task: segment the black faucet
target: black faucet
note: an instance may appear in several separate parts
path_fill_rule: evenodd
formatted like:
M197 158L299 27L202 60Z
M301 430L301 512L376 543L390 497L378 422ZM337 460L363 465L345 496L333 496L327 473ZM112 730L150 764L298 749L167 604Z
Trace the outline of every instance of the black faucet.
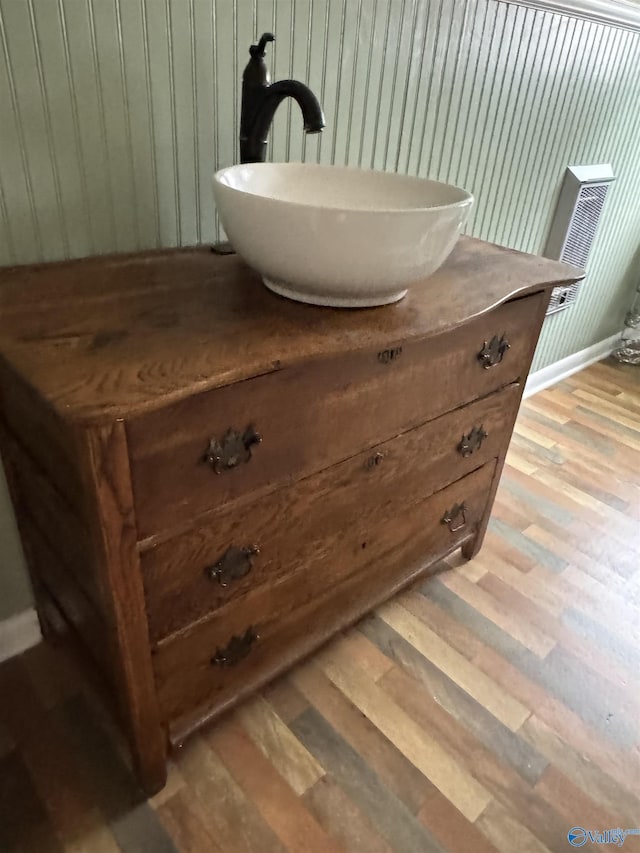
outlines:
M322 131L325 126L323 111L316 97L306 85L296 80L283 80L271 84L267 67L264 60L266 44L275 40L274 34L264 32L257 45L251 45L249 50L251 58L243 73L240 133L240 163L264 162L266 158L267 140L268 133L275 111L283 99L291 96L298 104L302 112L305 133L317 133Z

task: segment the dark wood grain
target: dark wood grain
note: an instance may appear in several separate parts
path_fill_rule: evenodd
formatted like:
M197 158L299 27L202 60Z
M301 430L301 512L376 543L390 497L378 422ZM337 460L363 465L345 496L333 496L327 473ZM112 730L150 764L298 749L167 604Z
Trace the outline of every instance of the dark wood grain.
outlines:
M110 633L103 620L101 612L87 597L38 529L36 525L25 516L23 520L25 538L29 543L29 550L34 562L38 567L38 578L63 614L67 621L82 639L83 644L92 656L94 664L113 688L115 682L114 675L115 651Z
M76 582L97 607L101 608L111 595L110 589L102 584L104 580L95 569L90 532L64 496L21 446L19 441L5 429L0 428L6 465L12 468L14 489L26 515L35 523L49 546L65 564L67 571L71 572Z
M41 392L65 418L109 418L160 406L205 390L283 368L301 360L365 349L381 348L445 332L515 296L531 293L545 286L580 279L582 272L569 266L463 236L445 265L422 287L417 287L396 305L358 311L342 311L303 305L274 296L237 256L217 257L206 248L155 252L4 269L0 275L0 347L16 371Z
M325 358L191 398L167 408L131 419L127 424L137 518L141 538L162 531L209 508L259 489L268 490L326 467L463 404L483 396L526 375L539 329L540 306L547 296L543 293L529 299L511 302L444 336L403 344L401 356L391 363L380 363L377 349L331 358ZM253 448L252 459L218 475L202 460L211 438L221 439L230 427L242 432L253 424L262 437L262 443ZM477 357L485 341L504 332L512 343L502 362L485 370Z
M369 540L368 528L400 506L406 508L501 454L515 416L521 390L517 385L426 424L293 485L257 500L225 505L204 516L193 530L143 551L141 557L151 636L156 641L262 584L272 584L300 570L322 572L329 554L341 544L346 548L349 538L343 539L345 529L359 530L360 544ZM224 587L206 572L230 547L243 548L256 546L260 552L251 558L251 571ZM457 450L462 436L481 423L488 434L481 447L465 457Z
M485 497L495 466L490 463L426 500L408 507L399 506L395 515L342 531L331 552L326 552L323 572L313 565L276 585L265 585L214 613L211 617L161 644L154 654L154 665L162 714L178 734L189 728L193 708L201 706L200 715L210 717L217 715L239 699L320 645L341 626L354 621L373 605L429 569L432 561L424 555L444 556L474 534L485 507ZM251 625L259 637L245 658L235 666L222 667L211 664L216 651L225 647L233 636L242 636ZM452 533L441 518L455 503L467 502L467 525Z
M174 742L253 691L416 576L441 569L439 559L461 544L471 556L481 544L500 471L551 284L576 280L582 273L567 266L463 237L444 268L395 306L357 311L338 311L289 302L271 294L238 257L217 258L207 248L154 252L0 270L0 412L7 429L2 445L44 634L90 655L90 672L103 673L123 717L139 779L149 793L164 785L167 740ZM232 428L243 434L251 426L263 436L251 455L238 446L229 455L244 462L221 474L203 459ZM233 568L239 582L224 589L205 574L231 548L261 548L249 573ZM601 447L620 435L628 455L635 446L629 425L616 429L611 408L590 428ZM598 492L617 537L631 529L617 515L629 499L617 488ZM584 466L562 472L563 506L574 507L576 489L594 481ZM481 448L465 458L457 450L463 435L482 426L489 434ZM479 356L493 338L510 341L503 359L488 369ZM386 673L383 653L353 647L367 673ZM226 664L260 634L255 650L236 668L211 666L212 656ZM486 795L476 790L464 813L475 816ZM453 532L440 523L446 509L454 511ZM531 540L528 561L549 548ZM529 543L522 518L519 541ZM266 725L259 715L250 725Z
M76 462L77 452L74 435L63 417L54 408L43 394L43 387L29 385L4 358L0 341L0 409L4 423L38 465L43 470L59 492L64 495L77 514L82 515L84 495L82 482ZM2 272L0 268L0 289L1 293Z
M117 653L114 661L121 709L126 722L135 764L145 789L152 793L163 786L166 777L165 758L165 737L160 723L153 679L142 582L136 545L137 536L129 472L126 439L122 422L118 422L83 433L82 472L85 478L94 550L99 569L108 582L113 594L107 615Z
M551 295L552 291L548 290L539 296L537 303L530 299L531 311L529 321L530 334L528 348L524 351L522 366L523 376L528 376L537 343ZM505 456L503 452L498 463L490 489L484 517L474 540L468 541L463 547L462 552L465 559L471 559L478 554L483 543L504 464ZM524 391L524 382L521 389Z
M568 850L567 831L576 824L595 831L636 826L640 807L640 762L637 749L616 745L615 720L611 736L584 720L599 718L613 682L615 704L638 700L640 643L628 620L637 621L640 588L635 535L604 540L603 527L593 525L589 479L581 477L573 497L586 501L569 512L545 482L546 473L575 459L580 450L570 415L586 401L575 392L589 392L588 409L605 412L612 400L640 430L640 374L600 364L523 403L523 413L552 409L561 394L569 417L549 428L552 455L535 456L536 465L519 480L518 512L532 519L526 533L533 543L544 519L556 518L551 537L539 540L567 564L554 573L532 557L526 571L508 547L509 520L487 536L482 552L471 562L448 556L450 571L417 583L267 689L174 753L166 788L146 804L119 758L122 742L100 713L85 679L65 668L62 650L38 648L0 666L0 846L3 851L134 853L159 850L269 853L304 850L307 827L322 850L336 843L342 850L384 853L416 847L405 840L420 837L408 812L428 830L419 849L464 853ZM640 488L640 457L636 449L625 466L616 444L613 453L589 446L594 472L613 464L609 486ZM505 633L518 624L523 637L538 626L548 632L568 665L558 667L558 654L539 657L536 672L529 669L523 644ZM497 695L522 704L527 720L506 730L495 716ZM460 813L460 783L471 781L484 792L486 805L477 815ZM501 505L517 500L512 488L521 445L513 442L497 500ZM416 756L430 743L440 748L431 761L420 762ZM638 509L632 501L623 514L631 520ZM310 767L302 783L294 771Z

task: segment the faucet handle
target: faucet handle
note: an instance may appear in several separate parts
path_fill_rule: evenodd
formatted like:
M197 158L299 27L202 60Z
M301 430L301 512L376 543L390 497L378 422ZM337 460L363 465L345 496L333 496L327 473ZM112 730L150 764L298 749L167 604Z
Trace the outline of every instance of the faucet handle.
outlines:
M275 41L275 36L271 33L263 33L257 45L251 45L249 49L250 55L253 57L265 57L265 52L266 44Z

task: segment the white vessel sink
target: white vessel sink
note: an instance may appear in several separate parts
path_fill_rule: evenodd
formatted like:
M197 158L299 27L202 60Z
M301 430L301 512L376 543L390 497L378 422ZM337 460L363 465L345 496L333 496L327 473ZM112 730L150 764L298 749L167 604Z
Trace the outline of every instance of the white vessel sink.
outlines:
M412 286L427 286L424 281L440 267L455 245L473 203L472 194L451 185L392 173L301 163L260 163L238 165L220 170L214 175L214 194L221 221L232 246L249 265L261 274L265 285L277 293L296 300L325 306L360 307L388 304L401 299Z

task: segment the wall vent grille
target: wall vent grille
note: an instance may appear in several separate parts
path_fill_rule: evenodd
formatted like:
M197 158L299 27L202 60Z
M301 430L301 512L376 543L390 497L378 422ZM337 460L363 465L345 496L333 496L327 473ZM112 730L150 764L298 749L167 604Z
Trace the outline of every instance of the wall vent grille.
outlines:
M560 260L585 269L596 234L611 183L614 178L610 165L602 166L579 166L567 168L558 203L544 254L548 257ZM575 302L580 287L584 284L584 280L568 286L560 286L553 290L547 313L551 314L568 307Z

